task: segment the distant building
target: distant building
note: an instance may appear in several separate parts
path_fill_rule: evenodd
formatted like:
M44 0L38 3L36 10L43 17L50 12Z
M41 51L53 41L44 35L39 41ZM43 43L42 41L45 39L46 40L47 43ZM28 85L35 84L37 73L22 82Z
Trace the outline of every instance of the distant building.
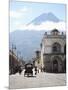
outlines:
M40 69L41 69L41 52L37 50L35 53L36 53L36 55L33 62L34 66L35 66Z
M61 34L57 29L53 29L55 30L52 30L50 34L46 34L48 33L46 31L42 40L41 47L41 60L40 58L41 62L41 67L44 68L45 71L48 72L66 72L66 35L62 32Z

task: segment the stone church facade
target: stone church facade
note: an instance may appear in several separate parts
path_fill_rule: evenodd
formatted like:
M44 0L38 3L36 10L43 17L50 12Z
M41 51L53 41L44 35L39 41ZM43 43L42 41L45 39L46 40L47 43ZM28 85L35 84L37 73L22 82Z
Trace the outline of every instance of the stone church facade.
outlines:
M48 35L46 31L42 40L41 47L41 68L45 68L43 69L47 72L66 72L66 37L65 33L62 32L61 34L57 29L52 30Z

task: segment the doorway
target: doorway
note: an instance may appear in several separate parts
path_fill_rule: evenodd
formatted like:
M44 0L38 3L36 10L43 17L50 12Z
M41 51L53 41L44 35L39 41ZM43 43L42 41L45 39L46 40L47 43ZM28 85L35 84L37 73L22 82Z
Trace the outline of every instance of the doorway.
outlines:
M53 72L56 73L58 72L58 64L57 60L54 60L53 63Z

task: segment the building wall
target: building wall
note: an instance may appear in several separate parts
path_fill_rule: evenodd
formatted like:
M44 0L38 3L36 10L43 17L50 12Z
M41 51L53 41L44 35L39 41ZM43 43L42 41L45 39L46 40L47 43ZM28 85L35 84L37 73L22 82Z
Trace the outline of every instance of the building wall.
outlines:
M42 64L41 59L41 57L37 58L36 58L35 62L35 66L40 69L41 69Z
M65 67L64 61L65 63L66 61L65 62L66 58L64 51L64 47L66 44L66 36L61 34L57 35L59 34L53 35L55 34L51 34L49 35L45 35L43 38L42 42L41 55L42 68L45 68L45 71L50 72L54 72L55 71L59 72L63 72L65 71L64 67ZM55 53L52 51L53 45L55 42L60 44L61 48L61 52Z
M44 47L43 53L52 53L52 45L56 42L60 44L61 46L61 52L64 53L64 47L66 42L65 41L65 37L64 39L62 38L56 37L58 38L54 37L52 38L45 38L44 41L43 49Z
M64 72L65 70L64 69L64 65L65 55L59 54L60 55L48 54L46 55L44 55L44 63L45 71L48 72L54 72L53 61L55 60L55 56L58 64L57 68L59 70L56 72Z
M17 69L19 65L20 67L20 61L18 61L17 56L13 53L12 55L12 52L9 52L9 74L15 74L16 70L16 67Z

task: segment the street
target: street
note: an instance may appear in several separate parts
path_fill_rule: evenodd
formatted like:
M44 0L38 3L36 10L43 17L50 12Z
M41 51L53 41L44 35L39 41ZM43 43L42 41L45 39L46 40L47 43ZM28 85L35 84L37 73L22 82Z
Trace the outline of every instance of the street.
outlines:
M59 74L57 73L58 74L52 73L41 72L36 75L33 75L33 77L24 77L24 73L23 71L21 75L18 74L20 73L18 73L14 75L10 75L9 78L9 88L12 89L17 89L26 88L30 88L43 87L57 86L65 86L66 84L66 74L62 73Z

